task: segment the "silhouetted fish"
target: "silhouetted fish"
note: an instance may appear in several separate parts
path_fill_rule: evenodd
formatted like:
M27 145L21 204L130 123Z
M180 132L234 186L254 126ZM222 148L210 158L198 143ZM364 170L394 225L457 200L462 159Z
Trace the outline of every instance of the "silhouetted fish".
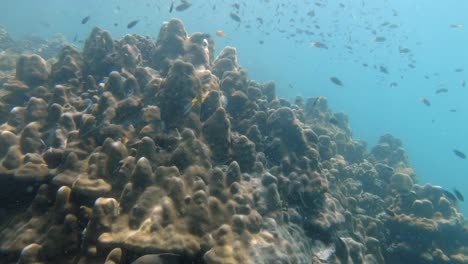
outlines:
M456 149L453 150L453 151L455 155L462 159L466 159L466 155L462 152Z
M409 53L410 51L410 49L409 48L405 48L399 47L399 52L402 53Z
M340 80L336 77L330 77L330 81L336 85L339 86L343 86L343 84L341 80Z
M432 106L431 105L430 101L423 97L420 98L421 102L423 102L426 106L430 107L428 106Z
M172 13L174 6L174 2L172 1L169 9L169 13Z
M321 42L315 41L313 41L309 44L312 44L310 45L316 48L328 49L328 46L325 44Z
M437 90L436 89L436 94L443 93L449 92L447 91L449 90L445 88L441 88Z
M85 24L89 21L90 17L91 16L87 16L85 17L81 20L81 24Z
M454 187L453 191L458 200L463 202L464 200L464 196L455 188Z
M446 190L443 190L444 194L447 198L453 202L456 202L457 200L457 199L454 194L453 194L450 192Z
M139 20L134 20L132 21L127 24L127 28L129 29L132 28L138 24Z
M382 42L386 41L386 38L384 37L376 37L375 39L374 37L374 42Z
M379 71L383 73L388 74L388 69L384 66L380 66L379 69Z
M191 7L192 4L184 0L182 0L182 3L177 6L176 6L175 10L178 11L183 11Z
M230 18L235 21L240 23L241 22L241 18L236 14L231 12L230 14Z

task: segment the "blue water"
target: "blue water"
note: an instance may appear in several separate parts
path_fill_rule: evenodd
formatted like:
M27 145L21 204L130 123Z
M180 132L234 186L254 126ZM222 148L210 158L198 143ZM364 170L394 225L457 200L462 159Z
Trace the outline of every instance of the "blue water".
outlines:
M0 24L4 25L14 38L32 34L49 37L59 32L71 41L76 35L79 41L86 38L93 26L97 25L110 31L115 38L128 33L136 33L156 37L162 22L174 17L182 18L189 33L200 31L214 34L215 30L224 30L226 37L215 37L217 52L227 45L235 46L238 51L239 61L248 71L251 79L262 81L272 80L276 82L278 95L292 100L298 95L305 97L321 95L328 97L330 107L336 112L342 111L348 114L355 138L367 140L369 147L375 145L381 135L388 132L401 138L421 183L429 182L450 189L455 186L463 193L468 195L468 161L456 157L451 150L456 149L468 152L468 122L468 104L464 103L468 95L468 87L462 87L461 82L468 78L467 71L468 53L465 48L468 38L468 27L454 28L450 24L468 24L466 13L468 2L451 0L441 1L414 0L336 1L272 1L192 0L193 6L184 12L168 12L170 1L130 0L125 1L93 0L71 1L57 0L3 0L0 12ZM233 3L239 3L242 23L238 24L229 17ZM287 39L287 35L296 32L296 28L305 29L308 24L315 35L298 34ZM310 41L319 41L328 45L328 50L311 47ZM342 88L329 82L330 76L336 76L345 84ZM139 18L139 24L130 30L126 28L127 22ZM420 101L421 96L427 98L432 104L429 108ZM434 94L438 88L448 88L448 94ZM400 54L399 47L411 49L409 54ZM468 205L461 203L461 210L468 216ZM385 37L387 41L379 42L372 41L376 36ZM91 16L88 24L82 25L81 18ZM388 74L381 73L378 69L382 65L388 69ZM386 21L399 27L379 26ZM305 16L310 10L315 10L315 17ZM256 17L261 17L265 22L259 27ZM321 29L314 28L313 20ZM458 68L466 70L461 72L454 72ZM279 3L285 4L276 11ZM353 48L351 54L346 46ZM394 81L398 86L389 86ZM315 3L323 3L319 8ZM453 107L457 112L449 112ZM364 68L363 63L370 65Z

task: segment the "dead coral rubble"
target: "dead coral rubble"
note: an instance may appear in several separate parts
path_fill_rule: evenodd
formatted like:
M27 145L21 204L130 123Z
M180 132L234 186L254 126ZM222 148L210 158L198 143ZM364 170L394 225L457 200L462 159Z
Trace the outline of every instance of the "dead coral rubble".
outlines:
M227 47L214 59L214 42L208 34L187 34L181 21L174 19L163 24L156 41L131 34L115 41L107 31L94 28L81 51L68 46L63 48L52 65L37 55L20 56L16 65L16 76L9 76L0 89L9 92L1 100L3 117L0 127L0 196L1 200L0 259L8 263L216 263L468 263L463 247L467 245L467 233L453 199L441 187L415 184L416 177L407 161L400 141L387 134L369 154L363 142L353 140L346 115L329 111L325 98L296 99L294 104L276 97L274 82L258 83L249 79L237 59L235 48Z

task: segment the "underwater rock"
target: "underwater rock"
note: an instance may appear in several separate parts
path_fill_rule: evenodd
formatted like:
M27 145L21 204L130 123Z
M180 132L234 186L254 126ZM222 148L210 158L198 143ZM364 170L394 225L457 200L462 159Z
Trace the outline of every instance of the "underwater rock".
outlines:
M49 76L49 67L46 61L38 55L34 54L32 55L21 55L16 64L16 78L21 81L25 82L26 84L34 86L39 85L44 83L48 80Z
M225 77L223 77L225 72L236 72L238 71L240 66L239 66L237 58L237 50L233 47L225 47L216 58L214 62L213 61L213 66L212 70L213 74L217 76L219 79L223 79Z
M1 28L0 26L0 50L5 50L13 46L14 45L14 41L9 34L6 29L2 26Z
M170 21L164 22L160 29L159 34L156 41L156 45L153 52L151 60L153 68L161 71L165 75L168 71L171 66L173 60L179 59L181 57L185 54L184 44L187 38L187 33L181 20L177 19L171 19Z
M12 263L59 263L71 261L79 263L261 263L463 263L468 233L453 194L438 186L417 184L417 178L409 163L401 140L387 134L368 154L365 143L354 139L345 113L333 113L324 97L299 98L293 103L277 97L275 82L260 83L249 79L247 73L239 64L235 48L227 47L214 59L214 42L207 33L187 34L181 21L174 19L163 24L157 40L130 34L114 41L109 33L98 28L93 29L82 51L66 46L54 57L50 77L47 63L36 55L21 55L16 77L0 75L0 85L5 92L0 102L0 259ZM61 46L50 42L50 48Z
M229 154L230 145L231 141L230 128L230 122L223 108L218 108L211 116L211 117L204 122L203 127L203 135L206 140L211 151L212 156L212 160L219 162L226 160Z
M71 46L66 46L60 51L57 62L52 65L51 76L55 83L60 83L65 82L71 79L76 79L81 78L81 70L83 67L83 59L81 54L78 50Z
M401 193L407 193L412 190L413 185L413 181L409 175L402 173L395 173L390 179L390 184L392 188Z
M117 54L115 50L114 42L110 33L98 27L94 27L92 31L89 36L85 42L84 47L82 53L84 63L83 72L83 76L93 75L95 78L100 79L103 77L108 75L112 70L116 70L120 68L118 64L117 58Z
M190 64L179 60L174 62L161 86L158 98L160 102L161 120L166 123L167 128L172 129L176 128L180 129L188 123L189 119L194 118L193 122L199 121L199 116L201 96L201 84L199 79L195 75L195 68ZM194 129L199 127L188 126Z

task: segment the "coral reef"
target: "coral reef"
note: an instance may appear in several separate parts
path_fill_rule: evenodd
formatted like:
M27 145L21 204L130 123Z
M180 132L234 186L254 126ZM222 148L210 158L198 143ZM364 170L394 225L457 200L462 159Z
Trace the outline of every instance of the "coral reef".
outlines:
M17 72L1 78L0 119L0 258L2 263L104 263L108 264L145 263L468 263L468 232L453 196L440 186L419 185L400 140L386 134L368 154L365 142L354 140L345 113L332 113L324 97L304 99L299 97L292 103L277 97L275 82L259 83L249 79L246 70L240 66L235 48L225 47L215 59L213 41L209 35L201 33L187 34L181 20L174 19L163 24L156 40L135 35L116 40L105 30L94 28L81 51L66 45L49 62L39 54L14 56L16 61L6 60L7 70ZM0 43L9 44L7 32L0 31Z

